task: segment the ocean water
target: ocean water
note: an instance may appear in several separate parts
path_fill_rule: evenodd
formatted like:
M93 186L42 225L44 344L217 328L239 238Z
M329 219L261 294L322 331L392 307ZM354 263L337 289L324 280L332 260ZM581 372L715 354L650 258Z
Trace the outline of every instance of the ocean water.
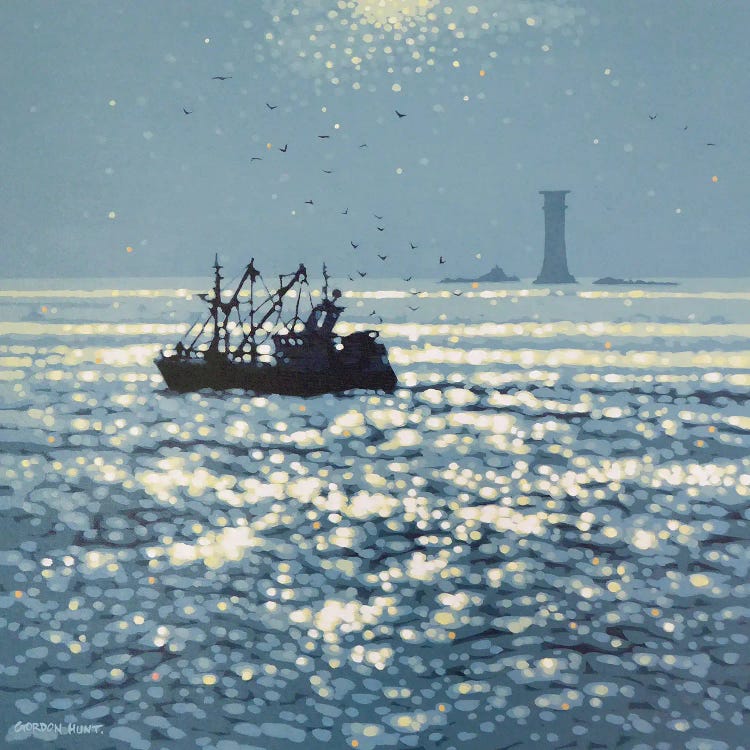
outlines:
M586 283L557 290L519 284L449 287L428 283L368 279L345 292L341 333L377 324L401 384L393 395L360 392L313 398L253 397L242 392L170 394L151 360L163 346L175 343L198 311L205 280L6 282L0 290L0 582L0 736L9 747L247 750L417 748L421 750L498 750L502 748L639 748L709 750L750 747L743 721L750 709L748 500L750 496L750 293L744 280L683 280L678 287L599 287Z

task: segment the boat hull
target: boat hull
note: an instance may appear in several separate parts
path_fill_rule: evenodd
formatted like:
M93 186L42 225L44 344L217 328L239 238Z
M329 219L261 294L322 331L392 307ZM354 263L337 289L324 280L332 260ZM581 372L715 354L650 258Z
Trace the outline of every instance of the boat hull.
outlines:
M273 394L299 396L312 396L328 393L338 393L353 389L379 390L392 393L398 384L395 373L389 364L378 359L365 367L354 372L349 368L337 367L335 362L327 369L316 371L302 371L272 364L236 362L221 358L212 361L201 358L181 358L174 356L160 356L155 362L168 388L178 392L188 392L206 389L220 390L237 389L252 391L262 394Z

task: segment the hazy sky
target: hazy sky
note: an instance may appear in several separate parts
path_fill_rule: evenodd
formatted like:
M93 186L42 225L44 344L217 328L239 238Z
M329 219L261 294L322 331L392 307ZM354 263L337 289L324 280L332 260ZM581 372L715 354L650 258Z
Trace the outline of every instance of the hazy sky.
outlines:
M496 261L508 272L532 278L540 269L543 241L542 189L570 189L567 240L570 271L577 276L749 275L750 3L701 0L472 0L452 3L448 0L259 0L251 2L7 1L0 4L2 103L0 110L0 218L5 276L203 275L217 250L233 271L252 255L268 275L324 260L339 274L440 276L484 272Z

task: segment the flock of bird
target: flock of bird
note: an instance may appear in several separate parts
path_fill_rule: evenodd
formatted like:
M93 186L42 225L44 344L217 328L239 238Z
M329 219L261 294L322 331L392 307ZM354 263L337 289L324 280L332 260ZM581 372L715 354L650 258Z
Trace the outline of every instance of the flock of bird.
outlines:
M373 212L373 216L377 221L376 228L377 232L386 232L386 226L381 224L385 216ZM217 75L210 79L222 82L231 79L232 75ZM285 143L282 147L277 147L278 152L287 154L289 149L289 143ZM264 161L264 156L250 156L250 163ZM394 112L398 120L405 118L407 114L396 109ZM279 105L265 102L266 108L270 111L277 109ZM386 254L377 253L377 257L384 263L390 257ZM360 247L361 243L351 240L350 245L355 251ZM323 134L316 137L321 140L331 139L331 135ZM355 271L360 278L367 277L367 271ZM412 251L417 249L418 245L410 241L408 246ZM331 169L321 169L322 173L330 175L335 171ZM186 116L194 113L184 106L182 110ZM304 200L305 205L315 206L313 199ZM347 207L339 213L345 216L349 215L349 208ZM439 266L446 262L445 258L441 255L438 260ZM361 143L359 149L368 148L368 143ZM401 277L407 282L411 280L413 276ZM348 277L350 281L354 281L354 276L349 273Z

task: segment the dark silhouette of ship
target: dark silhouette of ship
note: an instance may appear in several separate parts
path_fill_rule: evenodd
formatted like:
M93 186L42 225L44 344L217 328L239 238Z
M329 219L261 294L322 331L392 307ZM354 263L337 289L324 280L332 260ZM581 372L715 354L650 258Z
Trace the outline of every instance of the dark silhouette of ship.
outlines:
M170 353L162 352L155 362L169 389L181 392L196 391L202 389L243 389L265 394L308 396L358 389L394 391L398 380L389 362L386 347L377 341L378 332L374 330L359 331L346 336L338 336L332 331L344 308L337 304L342 294L337 288L328 296L328 275L323 265L324 282L321 301L314 305L305 267L302 263L294 273L279 275L279 286L270 291L251 259L228 301L222 299L220 266L217 257L214 264L214 286L211 294L198 295L208 304L209 313L192 342L186 346L180 340ZM305 293L311 309L304 321L299 315ZM249 300L240 299L245 285L249 287ZM196 328L197 322L188 331L188 335Z

